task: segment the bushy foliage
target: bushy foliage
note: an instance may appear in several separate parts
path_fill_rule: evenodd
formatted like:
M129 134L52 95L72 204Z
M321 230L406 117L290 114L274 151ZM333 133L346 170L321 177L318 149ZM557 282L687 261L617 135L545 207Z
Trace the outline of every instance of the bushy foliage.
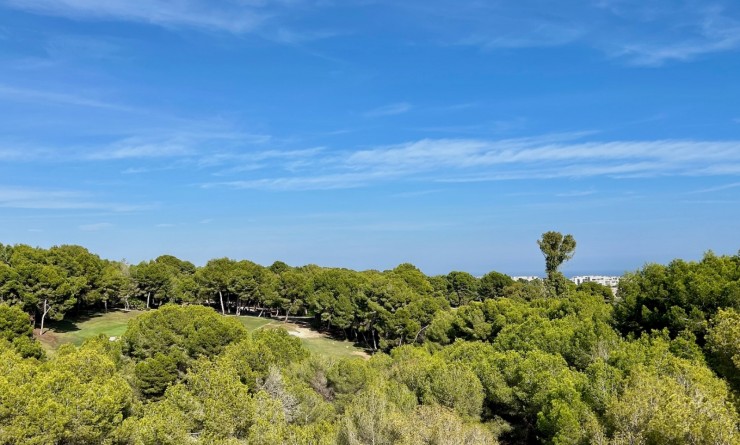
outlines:
M102 260L79 247L63 246L46 250L20 246L0 246L0 434L0 444L316 444L399 444L403 445L529 443L556 444L740 444L737 408L740 368L739 257L718 257L710 253L698 264L677 260L666 266L650 265L626 277L613 300L600 286L560 286L556 268L573 253L571 241L551 236L553 242L540 245L549 263L548 280L521 283L493 271L480 279L460 271L430 278L408 263L384 272L290 266L278 262L268 268L246 261L218 259L201 268L167 255L133 266ZM60 318L77 307L104 309L117 304L130 307L138 304L151 309L131 321L120 342L101 335L78 347L66 345L47 358L33 337L29 313ZM282 318L300 314L331 334L355 340L375 354L370 358L338 359L313 355L286 330L263 328L249 333L232 314L250 312Z
M626 275L620 282L618 292L618 301L615 307L615 316L618 328L624 333L638 333L667 328L673 336L684 330L688 330L694 333L701 339L706 331L710 319L721 308L731 308L740 309L740 255L730 256L717 256L709 251L700 262L673 261L667 266L651 264L636 272Z
M710 358L710 362L714 365L714 369L731 383L736 391L740 390L740 312L734 308L724 309L720 309L712 319L706 337L706 346L708 350Z
M23 359L12 350L0 351L0 443L46 444L55 443L81 444L102 443L111 437L130 413L133 400L132 391L125 379L116 371L114 363L104 354L93 348L81 348L67 347L61 349L55 358L44 363L33 360Z
M153 357L158 353L175 357L181 361L194 359L200 356L212 357L220 353L229 344L245 336L247 332L238 320L219 316L213 309L199 306L182 306L166 305L159 310L145 313L131 321L126 332L122 337L124 353L139 360Z
M0 341L4 340L11 343L15 350L23 357L43 358L44 352L39 343L33 341L32 336L33 330L28 315L16 306L10 306L6 304L0 304Z

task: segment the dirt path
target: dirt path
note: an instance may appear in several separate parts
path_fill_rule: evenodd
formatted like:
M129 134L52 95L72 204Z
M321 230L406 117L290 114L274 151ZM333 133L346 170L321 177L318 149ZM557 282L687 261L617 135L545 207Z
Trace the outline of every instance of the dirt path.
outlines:
M333 348L341 348L345 350L352 348L349 344L333 338L326 334L297 324L288 322L278 321L274 321L260 327L259 329L280 327L284 329L291 335L303 340L307 340L309 344L331 344ZM350 355L367 359L371 356L367 352L360 350L355 350L351 352L347 351Z
M302 339L323 338L328 338L327 336L319 332L303 327L289 324L285 326L289 334L297 337Z

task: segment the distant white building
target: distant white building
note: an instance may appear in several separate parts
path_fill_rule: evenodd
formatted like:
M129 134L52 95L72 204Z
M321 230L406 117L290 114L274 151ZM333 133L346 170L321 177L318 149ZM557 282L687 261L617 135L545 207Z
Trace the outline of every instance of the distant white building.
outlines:
M617 276L577 276L570 278L575 284L579 285L586 282L595 282L602 285L612 288L616 288L618 285L621 277Z
M541 277L537 276L512 276L511 278L515 281L523 280L526 281L531 281L539 279L541 279Z

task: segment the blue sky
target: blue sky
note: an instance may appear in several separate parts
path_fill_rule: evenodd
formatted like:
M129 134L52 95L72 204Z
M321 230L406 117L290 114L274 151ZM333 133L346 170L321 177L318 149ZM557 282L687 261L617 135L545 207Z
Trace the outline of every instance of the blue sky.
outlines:
M0 242L48 246L65 243L81 244L105 257L136 262L169 253L201 264L213 257L247 258L266 265L277 259L290 263L382 269L410 261L430 275L463 269L479 275L493 269L513 274L538 273L545 266L535 241L547 229L574 234L579 246L565 273L616 273L675 258L698 259L706 249L733 255L740 247L740 6L734 1L603 0L551 2L539 1L229 0L0 0Z

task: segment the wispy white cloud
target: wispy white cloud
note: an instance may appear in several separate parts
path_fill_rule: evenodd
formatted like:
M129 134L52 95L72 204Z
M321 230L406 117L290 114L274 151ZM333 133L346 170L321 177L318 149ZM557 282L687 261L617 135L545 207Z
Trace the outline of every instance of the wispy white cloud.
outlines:
M176 137L160 140L148 140L141 138L132 137L115 143L104 149L87 154L87 158L91 160L114 160L138 158L152 158L177 157L191 155L195 153L194 149L186 138Z
M92 232L101 231L113 227L113 224L105 222L100 222L102 223L97 223L85 224L78 226L79 230L87 232Z
M416 168L439 168L446 167L465 168L492 165L538 163L600 161L604 162L624 160L637 161L654 161L666 167L690 167L691 162L740 162L740 141L717 142L670 140L648 141L581 142L563 143L530 138L495 141L443 139L437 140L428 139L400 145L356 152L348 158L348 164L395 166L401 168L412 166Z
M586 2L561 2L557 8L541 0L523 0L511 2L408 0L401 2L373 0L378 8L390 8L387 14L394 14L406 29L433 40L456 45L470 45L489 50L576 45L596 48L617 59L636 65L656 66L673 61L686 61L707 54L740 49L740 26L736 8L730 0L715 0L711 2L671 0L638 1L632 0L606 0ZM149 24L169 28L188 28L222 31L235 34L256 33L268 40L294 46L347 33L343 31L326 30L295 18L313 7L332 7L338 3L319 0L226 0L215 2L204 0L18 0L0 0L1 5L39 14L66 17L79 20L115 20ZM332 59L329 55L312 52L316 56ZM366 2L348 2L352 7Z
M447 105L432 106L427 108L429 110L435 112L440 112L444 113L455 112L471 109L471 108L475 108L479 104L472 102L468 102L466 103L455 103Z
M32 189L20 187L0 187L0 207L23 208L55 208L59 209L70 208L89 208L90 203L84 200L86 197L82 193L64 190L46 190Z
M604 0L592 2L562 2L554 9L550 3L539 0L523 0L516 2L457 2L453 3L408 0L396 6L419 18L415 26L429 29L448 43L476 46L486 50L512 49L574 45L595 48L613 58L633 65L658 66L668 62L688 61L706 54L737 50L740 46L740 20L735 6L727 0L716 0L710 3L673 0L638 1L634 0Z
M49 38L43 47L47 55L47 59L52 62L65 62L99 60L105 61L106 63L130 60L132 56L126 48L129 43L125 40L99 35L95 36L75 35L54 35Z
M18 162L31 161L49 156L51 154L46 150L35 148L25 147L27 148L2 148L2 145L7 145L11 147L18 147L18 145L14 143L0 143L0 161L9 162Z
M205 183L200 186L204 188L216 188L223 187L235 189L290 190L329 190L353 188L366 186L393 176L391 172L368 171L359 173L341 173L312 176L300 176L256 179L232 181Z
M731 162L721 164L709 165L698 170L696 174L708 176L719 175L731 176L740 175L740 165Z
M478 32L462 39L459 44L478 46L488 50L501 49L513 49L539 47L551 47L560 46L574 42L586 34L586 30L583 25L565 22L549 22L543 21L531 22L529 18L523 18L519 24L513 23L510 30L504 33Z
M221 169L220 174L230 174L269 167L278 162L283 169L290 171L299 168L325 148L317 147L302 149L280 149L280 142L270 145L273 138L269 135L209 127L185 129L186 125L178 128L143 131L139 135L113 139L110 143L63 145L46 147L17 141L0 141L0 161L13 162L41 162L60 163L83 162L119 162L126 166L120 170L122 174L140 174L179 169ZM146 165L130 165L130 161L140 161Z
M523 118L515 118L515 119L491 121L477 124L457 125L444 125L421 127L415 129L427 133L449 133L457 135L472 134L504 134L525 128L527 124L527 120Z
M717 205L731 205L736 206L740 204L740 200L681 200L682 203L694 204Z
M0 98L7 100L22 101L41 102L45 104L58 104L94 108L111 110L129 112L140 112L143 110L103 100L88 97L81 95L17 87L0 84Z
M157 172L163 172L168 170L172 170L176 168L174 165L166 165L168 166L156 167L133 167L127 168L121 171L121 174L128 175L137 175L150 173Z
M240 33L252 31L260 25L270 14L270 6L283 3L279 1L265 1L257 0L212 2L195 0L172 1L160 0L108 0L104 1L88 0L2 0L5 5L22 10L40 14L67 17L75 19L119 20L144 23L167 27L194 27Z
M612 55L616 57L624 58L629 62L636 65L653 66L659 66L672 61L688 61L706 54L737 50L740 46L740 22L732 20L714 20L707 18L691 38L679 39L669 39L665 41L650 42L652 41L626 43L616 50Z
M731 13L719 3L709 4L686 2L661 1L656 5L641 4L630 7L612 11L629 22L628 33L613 30L611 26L594 34L594 39L599 47L612 57L623 60L632 65L651 66L660 66L670 62L686 62L708 54L740 50L740 17Z
M740 187L740 182L733 182L735 183L731 183L713 187L705 188L698 190L693 191L692 193L709 193L726 190Z
M432 32L448 43L477 46L486 49L507 49L555 46L569 43L584 35L592 25L589 21L579 19L583 16L577 12L590 9L568 3L560 5L556 10L550 4L536 0L521 0L517 2L489 2L471 1L447 2L416 0L409 0L402 2L394 2L394 6L402 10L404 15L416 18L414 25Z
M437 189L430 189L428 190L424 190L412 191L396 193L390 196L397 198L414 198L428 195L437 193L441 190Z
M65 135L106 137L112 140L104 149L108 152L138 144L165 144L179 143L186 144L210 142L219 144L223 151L233 145L261 144L272 141L272 135L244 130L243 126L217 115L209 117L186 115L153 106L148 102L146 106L135 106L114 98L124 95L115 88L88 90L75 82L64 84L68 92L60 92L59 87L55 89L36 88L0 83L0 103L5 101L30 103L35 106L34 113L24 113L29 117L21 122L39 123L32 128L48 129L44 124L48 119L52 126L64 121ZM79 118L77 107L86 108L84 118ZM49 114L49 108L56 105L60 106L62 111L55 110ZM66 114L73 115L70 120L63 119ZM92 127L87 119L96 123ZM121 113L127 114L123 120ZM105 158L105 153L99 156Z
M655 141L583 141L584 133L527 138L496 140L464 139L427 139L389 146L382 146L350 152L322 152L303 168L291 175L266 177L251 173L251 178L233 181L206 183L202 187L227 187L239 189L316 190L360 187L390 181L449 182L470 182L530 179L602 177L625 178L671 176L703 176L740 174L740 141L659 140Z
M187 130L182 129L169 132L159 136L134 136L115 141L104 147L90 151L86 150L80 157L89 160L114 160L164 158L192 158L193 162L201 166L218 165L228 161L232 161L234 156L229 150L263 144L271 139L269 135L251 134L237 131ZM132 167L125 171L131 173L143 173L141 169ZM147 167L147 172L153 168L160 169L162 167ZM278 151L272 156L279 156Z
M368 111L364 113L364 116L369 117L377 117L397 115L405 113L412 109L412 105L406 102L400 102L379 107Z
M314 41L332 38L344 33L336 31L324 30L307 30L301 31L280 26L275 29L270 29L263 31L262 35L264 35L271 40L288 45L296 45Z
M721 0L710 2L690 2L671 0L659 0L648 2L629 0L604 0L597 3L597 8L608 13L607 18L612 19L595 36L598 40L598 45L613 56L621 57L633 64L656 66L671 61L688 61L704 54L735 50L740 48L740 19L732 2ZM615 30L615 25L622 26L610 38L608 33Z
M593 190L584 190L580 191L576 191L564 192L556 194L555 196L560 197L568 198L575 197L580 197L593 195L597 192Z
M0 186L0 207L6 208L27 209L70 210L99 210L117 212L128 212L146 209L149 205L135 204L129 204L114 202L105 202L86 192L58 189L42 189L23 187L6 187Z
M382 221L382 222L363 224L358 224L354 223L350 225L335 227L334 230L347 230L356 231L360 233L367 232L408 232L431 231L442 230L461 225L462 224L456 222L432 221Z
M293 150L278 150L274 149L266 150L259 150L247 152L225 151L206 154L197 160L200 167L207 167L227 165L231 165L234 171L247 170L252 170L252 166L259 166L261 162L272 160L295 160L314 157L324 151L325 147L313 147L313 148Z
M122 172L131 174L175 169L197 171L230 179L204 183L203 187L227 187L241 189L308 190L362 187L386 181L469 182L572 177L579 178L602 176L625 178L692 175L697 176L740 175L740 141L659 140L655 141L614 141L592 140L597 136L592 132L557 134L536 137L492 140L484 139L423 139L400 144L340 151L319 147L300 149L258 148L269 143L271 138L233 132L182 132L159 138L126 138L99 149L73 152L64 162L75 160L118 162L140 160L150 162L143 168L129 166ZM9 148L0 151L0 158L9 161L34 160L20 150ZM64 199L44 205L92 206L80 199L65 203ZM37 160L49 154L39 149ZM152 165L153 160L163 161Z
M0 0L1 5L36 14L68 18L76 20L121 21L158 26L168 29L194 29L206 31L217 31L235 34L253 33L273 42L298 47L302 44L328 38L347 33L334 30L301 27L295 28L287 26L288 18L294 19L296 14L307 6L325 6L332 3L321 0L222 0L218 1L198 0L106 0L102 1L90 0ZM98 54L102 53L107 57L111 55L111 47L93 42L82 42L86 45L93 43L93 53ZM332 60L336 59L313 51L305 51L313 55ZM80 57L91 57L82 52Z

